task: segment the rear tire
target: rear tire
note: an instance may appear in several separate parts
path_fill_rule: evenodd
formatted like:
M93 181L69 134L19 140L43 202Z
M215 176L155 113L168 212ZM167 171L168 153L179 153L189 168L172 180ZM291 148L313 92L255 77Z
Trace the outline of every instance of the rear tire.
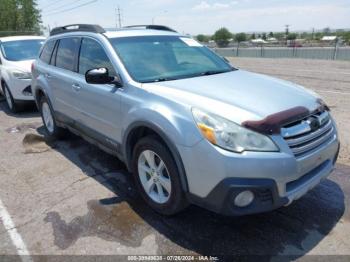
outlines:
M135 181L138 189L145 202L157 212L164 215L173 215L181 211L188 205L182 187L177 166L171 154L167 148L154 137L150 136L141 139L136 145L133 151L133 158L132 162Z
M46 133L47 134L49 138L55 139L62 138L66 132L66 130L57 126L57 123L55 119L54 112L52 109L51 105L48 100L44 95L40 100L40 107L39 107L42 119Z
M6 103L9 109L12 113L16 113L20 112L22 108L20 106L18 103L16 103L9 88L6 83L3 83L3 91Z

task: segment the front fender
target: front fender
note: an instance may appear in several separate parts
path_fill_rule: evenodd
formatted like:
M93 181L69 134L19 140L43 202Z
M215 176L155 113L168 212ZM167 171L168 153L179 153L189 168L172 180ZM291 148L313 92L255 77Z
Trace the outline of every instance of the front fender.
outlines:
M5 82L8 86L8 84L10 81L10 77L9 72L5 69L3 68L1 71L1 82ZM3 89L2 83L1 86Z
M195 124L190 110L183 109L179 109L176 111L168 108L162 105L158 105L151 108L143 107L131 109L127 114L127 116L124 120L122 126L127 128L122 130L123 141L126 141L126 139L131 130L140 125L149 125L166 135L169 140L174 144L189 147L194 145L203 139Z

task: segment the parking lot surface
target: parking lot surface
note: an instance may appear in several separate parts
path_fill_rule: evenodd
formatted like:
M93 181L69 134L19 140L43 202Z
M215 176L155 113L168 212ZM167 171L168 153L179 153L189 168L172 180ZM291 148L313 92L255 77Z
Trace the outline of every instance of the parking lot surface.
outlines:
M269 213L243 217L224 217L193 206L175 217L163 217L153 212L140 198L134 189L131 176L120 161L72 134L63 141L46 141L42 135L43 131L41 120L38 113L30 107L25 113L13 115L7 109L3 98L0 104L0 219L0 255L28 254L32 256L39 255L132 255L136 254L149 255L161 254L166 255L266 255L267 257L279 255L290 255L303 259L306 254L321 255L350 255L350 215L348 210L350 198L350 62L318 61L278 59L254 59L232 58L232 63L241 68L282 78L305 86L319 93L330 106L339 128L342 146L337 168L330 177L301 199L291 205ZM4 221L4 214L8 216L9 221Z

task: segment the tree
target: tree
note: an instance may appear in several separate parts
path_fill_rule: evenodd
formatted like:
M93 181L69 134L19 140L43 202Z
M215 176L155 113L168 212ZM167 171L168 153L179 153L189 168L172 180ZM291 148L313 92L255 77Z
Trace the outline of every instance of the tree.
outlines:
M247 39L247 37L245 33L239 33L235 35L235 41L239 43L242 42L246 41Z
M263 33L262 35L262 39L265 40L267 40L267 36L266 33Z
M222 29L217 30L213 36L213 38L216 43L219 47L224 47L228 46L230 40L233 36L228 29L224 28L220 28Z
M257 38L256 37L255 33L253 33L250 38L251 39L253 40Z
M327 35L328 35L332 32L331 31L329 27L327 27L323 29L323 33Z
M348 32L342 32L337 34L338 36L342 38L345 42L350 44L350 31L346 31Z
M36 0L1 0L0 13L0 35L13 35L33 33L40 34L41 15L39 10L37 6Z
M278 33L274 33L274 37L280 41L282 41L285 37L285 33L279 32Z
M270 37L268 38L273 38L274 37L274 33L272 32L270 32L268 36Z
M312 35L308 34L310 33L304 32L300 34L300 38L303 39L312 39Z
M287 40L296 40L297 38L297 34L295 33L289 33L287 37Z
M200 34L196 37L199 42L209 42L210 38L210 36L202 35L204 34Z
M318 40L319 40L325 35L323 33L319 32L318 31L315 35L315 39Z

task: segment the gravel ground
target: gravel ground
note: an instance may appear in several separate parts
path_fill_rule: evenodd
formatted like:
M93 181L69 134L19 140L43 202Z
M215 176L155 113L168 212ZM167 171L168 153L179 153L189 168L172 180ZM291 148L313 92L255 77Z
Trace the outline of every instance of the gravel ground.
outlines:
M29 253L37 260L36 255L104 255L137 254L150 255L155 254L180 255L200 254L223 255L265 255L268 260L277 255L290 255L294 258L305 259L305 255L350 255L350 217L348 209L350 196L350 188L349 137L348 132L350 123L348 114L350 105L350 63L342 62L293 60L244 59L231 59L238 67L275 76L296 82L319 92L331 107L338 123L343 147L337 169L330 177L301 199L289 206L269 213L239 218L224 217L193 206L177 216L168 218L157 215L144 204L134 190L130 176L121 162L80 139L72 135L62 141L46 141L42 136L42 125L38 113L30 109L25 113L13 115L7 110L4 102L0 102L0 199L11 218ZM3 220L0 224L0 255L12 255L19 252L10 236L14 228L6 228Z

